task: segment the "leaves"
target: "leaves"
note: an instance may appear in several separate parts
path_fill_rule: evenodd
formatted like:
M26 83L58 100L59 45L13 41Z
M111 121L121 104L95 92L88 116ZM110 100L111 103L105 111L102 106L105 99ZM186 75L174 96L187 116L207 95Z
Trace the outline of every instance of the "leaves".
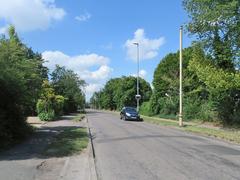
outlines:
M117 78L109 80L101 91L96 93L91 97L90 102L95 108L111 109L112 110L120 109L124 106L136 106L136 101L135 97L136 93L136 81L137 81L136 77L131 77L133 76L127 77L123 76L122 78ZM150 99L152 91L150 85L144 79L140 78L139 81L139 85L140 93L142 97L140 101L140 103L147 101Z

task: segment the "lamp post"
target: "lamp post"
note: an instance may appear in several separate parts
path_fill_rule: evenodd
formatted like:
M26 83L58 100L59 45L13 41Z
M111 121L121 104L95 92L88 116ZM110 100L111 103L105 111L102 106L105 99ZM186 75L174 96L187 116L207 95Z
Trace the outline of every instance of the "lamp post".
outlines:
M182 89L182 29L183 29L181 25L180 30L180 46L179 61L179 72L180 70L179 77L179 126L181 127L183 126L183 122L182 117L183 116L182 111L183 107L182 109L182 98L183 94Z
M141 97L139 93L139 43L138 42L134 42L136 43L132 43L137 46L137 95L135 97L137 101L137 111L139 111L139 101Z

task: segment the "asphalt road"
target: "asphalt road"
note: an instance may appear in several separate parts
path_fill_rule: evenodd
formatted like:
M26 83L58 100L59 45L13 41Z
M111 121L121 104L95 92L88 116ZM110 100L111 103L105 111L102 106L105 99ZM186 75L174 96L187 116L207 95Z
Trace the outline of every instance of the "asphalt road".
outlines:
M93 143L96 156L96 168L99 179L106 180L154 180L165 179L169 180L174 179L178 180L185 179L227 180L228 179L240 179L240 146L205 137L191 134L175 129L153 125L143 122L133 122L120 120L118 115L111 113L89 110L87 115L89 123L93 136Z

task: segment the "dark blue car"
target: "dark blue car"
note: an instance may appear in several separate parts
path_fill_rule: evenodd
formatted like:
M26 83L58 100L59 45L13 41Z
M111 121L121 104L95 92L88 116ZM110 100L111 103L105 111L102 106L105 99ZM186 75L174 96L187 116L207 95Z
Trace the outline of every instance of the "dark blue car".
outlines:
M137 111L134 107L123 107L120 113L120 119L127 120L141 120L140 116Z

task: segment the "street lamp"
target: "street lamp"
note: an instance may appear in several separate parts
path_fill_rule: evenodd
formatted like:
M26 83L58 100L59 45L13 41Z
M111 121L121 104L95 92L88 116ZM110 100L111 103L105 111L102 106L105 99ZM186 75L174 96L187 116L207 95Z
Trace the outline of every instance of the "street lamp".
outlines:
M132 43L137 46L137 95L135 97L137 101L137 111L139 111L139 101L141 97L141 95L139 93L139 43L138 42L134 42L136 43Z
M181 127L183 126L183 122L182 117L183 116L182 109L183 109L182 106L183 91L182 90L182 29L183 29L181 25L180 30L180 46L179 61L179 72L180 70L179 77L179 126Z

